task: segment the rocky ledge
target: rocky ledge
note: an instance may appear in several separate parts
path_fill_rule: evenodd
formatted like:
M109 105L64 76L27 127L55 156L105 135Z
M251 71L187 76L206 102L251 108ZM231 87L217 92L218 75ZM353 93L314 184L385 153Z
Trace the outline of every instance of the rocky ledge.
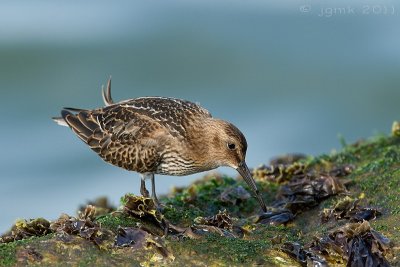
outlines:
M160 198L165 206L161 212L156 209L151 199L128 194L121 198L121 207L110 207L105 199L100 199L80 208L76 216L63 214L56 221L49 221L43 218L17 221L10 231L0 237L0 266L46 265L101 266L149 266L153 265L190 266L240 266L244 265L295 266L400 266L399 241L400 237L400 127L395 122L391 136L379 136L350 145L345 145L342 151L316 157L309 157L301 155L288 155L274 159L269 164L253 169L253 174L269 208L267 213L262 213L256 201L241 178L233 178L220 175L207 176L185 188L176 188L167 196Z

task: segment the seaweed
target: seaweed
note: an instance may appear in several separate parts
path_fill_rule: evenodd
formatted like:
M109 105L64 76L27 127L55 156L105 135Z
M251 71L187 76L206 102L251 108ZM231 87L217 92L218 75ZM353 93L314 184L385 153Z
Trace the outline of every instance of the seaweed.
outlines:
M79 213L79 212L83 213L88 205L95 207L95 212L94 216L99 216L103 215L108 214L116 210L116 207L110 204L107 197L99 197L92 201L87 201L87 203L85 205L81 205L78 209L78 215Z
M123 204L123 212L128 215L141 220L142 224L141 227L147 231L155 235L164 236L168 234L170 223L165 218L163 214L158 210L153 200L149 198L141 196L136 196L131 194L127 194L120 200Z
M287 242L282 245L281 249L304 266L328 266L328 264L345 264L350 267L363 266L374 267L381 266L386 267L391 266L385 258L387 254L391 253L391 244L390 240L373 229L367 221L357 223L349 223L306 245L302 247L299 243L293 242Z
M233 205L238 205L243 201L248 199L251 198L251 194L240 185L238 186L232 186L228 187L220 194L219 199L220 201L225 203L229 203Z
M359 199L353 199L347 196L345 198L337 202L332 209L324 209L322 213L320 214L321 218L321 222L325 223L329 221L329 220L333 218L336 220L346 219L352 222L361 222L364 220L371 220L382 214L378 209L370 207L361 207Z
M227 237L236 238L242 238L247 231L240 226L233 223L238 220L237 218L233 218L228 214L226 210L222 211L219 211L216 215L205 217L199 217L195 218L194 222L195 224L190 227L188 233L194 233L196 239L198 235L203 235L216 234Z
M392 135L396 137L400 137L400 122L398 121L394 121L392 125L392 129L391 131Z
M286 224L294 219L294 215L291 211L283 209L279 209L275 210L269 211L260 215L256 217L256 223L271 225L277 225Z
M220 236L232 238L237 238L238 236L234 233L226 229L225 229L210 225L196 225L196 224L188 228L191 230L185 231L185 236L193 239L197 239L202 236L207 236L215 234ZM194 233L194 237L190 234Z
M116 246L125 247L139 248L143 246L144 246L146 236L149 234L145 231L137 228L129 227L119 227L117 231L118 235L117 233L115 244Z
M123 197L122 201L123 205L123 211L128 215L142 219L147 219L152 220L158 223L162 223L164 220L164 216L158 211L156 206L152 199L145 197L141 196L137 196L130 194L128 194Z
M295 179L294 177L286 184L281 186L278 192L277 199L266 213L259 215L256 220L257 223L272 225L286 224L294 219L296 215L303 212L308 209L318 205L323 200L330 196L347 191L344 185L337 177L326 174L316 174L309 172L302 172L297 173Z
M231 231L233 230L233 221L231 217L229 215L226 210L222 211L219 211L217 215L206 217L199 217L195 219L195 223L198 224L213 226Z
M310 266L327 267L329 266L325 259L312 251L306 249L298 243L296 242L286 242L281 246L281 250L288 254L291 257L297 261L303 266Z
M308 156L304 154L300 153L295 153L291 154L287 154L280 156L275 157L270 160L270 165L276 166L279 165L290 165L297 162L307 159Z
M268 166L266 165L262 165L257 168L253 169L252 174L255 180L265 180L277 183L283 183L290 180L294 177L304 174L305 169L306 165L302 163L294 162L293 164L289 164L285 165L285 164L272 165Z
M100 248L107 248L111 246L111 242L110 241L113 235L113 233L109 230L101 228L99 224L94 221L95 217L96 209L94 206L88 205L84 211L79 213L78 218L73 217L66 214L62 214L57 220L51 223L50 227L53 232L57 233L59 237L67 241L68 239L68 235L76 235L91 241L95 244Z
M162 238L152 235L145 231L141 229L130 227L119 227L117 232L118 232L116 237L115 244L118 247L129 247L136 250L143 248L153 248L161 254L165 258L172 260L175 258L172 253L168 251L166 247Z
M24 239L30 237L37 236L37 237L46 235L52 232L50 228L50 222L43 218L39 218L35 219L28 220L18 220L8 233L4 234L5 235L0 236L0 243L6 243Z
M335 230L329 234L315 241L309 246L310 250L323 256L328 260L332 262L338 262L339 257L347 262L347 266L367 266L371 267L376 266L390 266L384 256L391 252L391 245L390 240L373 229L371 227L367 220L360 223L349 223Z

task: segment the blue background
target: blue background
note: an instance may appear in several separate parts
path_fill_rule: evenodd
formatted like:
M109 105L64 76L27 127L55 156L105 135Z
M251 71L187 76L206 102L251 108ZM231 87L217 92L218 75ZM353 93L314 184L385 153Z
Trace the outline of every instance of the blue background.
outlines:
M171 96L199 102L215 116L231 121L243 131L248 141L248 165L252 167L268 162L271 157L290 152L301 152L314 155L340 149L338 134L343 135L348 143L379 133L388 133L393 120L400 119L400 32L399 5L394 1L199 1L120 1L116 4L112 1L3 1L0 5L0 128L0 232L6 231L17 218L33 218L41 215L54 220L62 212L74 213L77 206L87 200L106 194L115 205L125 192L139 193L139 175L106 164L82 143L69 129L57 126L50 118L57 115L63 106L94 108L102 106L100 88L111 74L113 78L113 98L119 100L143 96ZM156 176L157 192L168 193L172 186L186 185L203 174L187 177ZM219 172L236 175L235 171L220 167Z

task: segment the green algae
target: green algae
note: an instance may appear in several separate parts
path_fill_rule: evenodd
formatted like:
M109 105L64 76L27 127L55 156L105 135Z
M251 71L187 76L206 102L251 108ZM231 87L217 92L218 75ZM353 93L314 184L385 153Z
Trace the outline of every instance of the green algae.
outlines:
M0 244L0 266L10 266L15 264L16 262L16 256L15 254L17 246L21 244L18 243L27 242L27 240L22 240L24 241L15 241L11 243L5 244Z
M183 247L187 246L194 250L192 251L197 254L205 255L218 261L224 262L228 265L233 264L241 264L254 262L258 262L264 260L265 253L266 249L270 247L270 244L268 240L260 241L262 240L247 240L222 237L215 235L211 235L201 240L187 240L182 243Z
M115 213L113 214L109 214L100 216L96 218L96 220L100 225L102 227L112 231L115 232L117 231L118 227L132 227L138 225L136 224L141 222L137 219L121 213Z
M237 179L224 176L206 176L206 177L194 183L188 187L181 189L169 198L164 199L167 206L166 217L174 221L177 215L189 220L192 220L197 217L204 216L217 213L220 210L226 209L229 213L245 215L249 215L259 209L257 201L252 197L239 201L234 205L228 201L223 201L221 196L227 188L238 187L242 187L251 192L246 183L241 178ZM277 184L266 181L257 181L257 185L260 189L261 193L265 201L270 202L273 200L278 188Z
M7 243L0 243L0 266L14 266L17 262L17 256L16 254L17 250L28 245L32 246L36 243L41 242L48 240L49 240L54 237L54 234L47 234L47 235L39 237L31 237L21 240L17 240L13 242Z
M208 176L194 183L187 188L177 189L170 196L161 198L164 205L163 216L171 223L186 228L194 224L197 217L213 216L224 210L235 219L236 226L244 229L244 236L240 238L227 237L211 233L194 238L185 234L170 235L165 238L166 248L174 255L174 261L165 258L154 248L145 248L138 250L117 247L100 250L92 243L77 236L66 239L59 239L53 234L40 237L33 237L0 245L0 265L4 266L45 264L52 265L65 259L65 265L91 266L96 265L119 265L123 266L146 265L202 266L207 265L221 266L262 265L294 265L298 264L281 251L281 247L286 242L294 242L304 245L345 225L346 221L342 220L322 223L320 215L324 209L332 208L347 195L354 199L360 199L365 204L379 208L382 212L381 216L369 222L372 227L390 239L396 246L400 241L398 222L400 217L400 138L395 136L389 137L380 136L348 145L344 142L342 151L311 158L299 159L308 171L328 172L336 167L351 164L355 169L345 177L349 181L346 194L333 196L323 200L315 207L299 212L293 221L286 225L275 226L256 224L255 218L259 208L256 199L243 197L237 200L236 205L222 200L221 195L228 188L236 188L241 186L246 190L250 190L242 180L223 176ZM142 220L119 211L96 217L95 221L101 227L116 233L119 227L135 227L146 225ZM267 204L272 205L282 183L289 181L292 174L290 172L282 181L278 182L257 178L257 184ZM400 264L398 249L386 258L392 266ZM20 259L21 255L27 255L28 248L34 248L40 257L34 261L29 258ZM66 254L76 252L74 260L68 260ZM122 207L127 204L126 197L121 200Z

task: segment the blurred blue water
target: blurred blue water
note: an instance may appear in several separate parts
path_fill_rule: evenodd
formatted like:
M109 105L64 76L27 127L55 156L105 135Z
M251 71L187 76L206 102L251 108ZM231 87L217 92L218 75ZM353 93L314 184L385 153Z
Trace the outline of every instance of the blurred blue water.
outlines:
M49 118L58 114L63 106L94 108L102 105L100 89L109 75L113 75L113 96L115 100L148 95L172 96L198 102L211 111L213 115L234 122L245 134L249 143L248 164L254 166L266 162L275 155L291 152L317 154L340 148L337 135L342 134L348 142L380 132L389 132L392 121L400 118L400 35L398 5L395 1L304 1L269 2L257 1L202 1L140 2L120 2L119 6L107 1L88 1L84 3L43 1L25 2L3 1L0 10L0 106L1 110L0 167L0 232L5 231L16 219L43 216L53 220L62 212L72 213L82 201L106 194L116 205L120 196L129 191L138 193L139 179L137 175L104 163L66 128L58 126ZM366 5L395 5L395 14L339 14L329 17L318 16L320 9L351 5L360 10ZM166 193L173 186L185 185L203 174L187 177L157 177L157 192ZM303 14L299 8L304 4L310 5L311 11ZM235 174L232 170L221 168L221 172Z

